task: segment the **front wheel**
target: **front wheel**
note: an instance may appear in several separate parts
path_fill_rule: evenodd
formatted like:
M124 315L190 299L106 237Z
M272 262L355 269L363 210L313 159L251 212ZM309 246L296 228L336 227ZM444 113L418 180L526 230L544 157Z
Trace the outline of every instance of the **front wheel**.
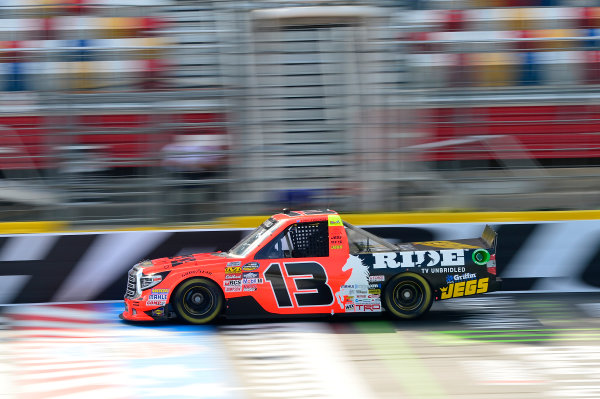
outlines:
M396 317L406 319L413 319L421 316L427 312L431 306L433 301L433 296L431 288L427 281L420 275L412 273L407 273L396 276L389 281L384 292L384 302L387 309Z
M188 279L176 289L172 303L174 309L180 319L193 324L204 324L208 323L218 316L223 309L224 301L223 295L221 290L216 283L210 280L201 278Z

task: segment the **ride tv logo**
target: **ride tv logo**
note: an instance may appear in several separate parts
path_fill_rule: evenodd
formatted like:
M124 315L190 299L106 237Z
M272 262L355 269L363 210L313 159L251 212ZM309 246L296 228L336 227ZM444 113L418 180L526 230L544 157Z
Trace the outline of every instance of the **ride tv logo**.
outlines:
M465 266L465 249L449 249L436 251L431 250L427 251L408 251L396 253L378 253L371 255L374 257L373 266L374 269L397 268L444 266Z

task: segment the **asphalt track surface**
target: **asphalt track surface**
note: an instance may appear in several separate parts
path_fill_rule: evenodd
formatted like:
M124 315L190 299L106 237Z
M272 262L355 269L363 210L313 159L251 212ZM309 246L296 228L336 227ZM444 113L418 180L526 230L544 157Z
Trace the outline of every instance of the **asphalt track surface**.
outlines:
M129 324L118 319L121 303L95 303L60 305L23 305L2 307L0 338L0 398L251 398L600 398L600 294L554 294L495 294L436 303L428 315L418 321L399 321L384 317L342 317L311 319L220 322L210 326L193 326L176 323Z

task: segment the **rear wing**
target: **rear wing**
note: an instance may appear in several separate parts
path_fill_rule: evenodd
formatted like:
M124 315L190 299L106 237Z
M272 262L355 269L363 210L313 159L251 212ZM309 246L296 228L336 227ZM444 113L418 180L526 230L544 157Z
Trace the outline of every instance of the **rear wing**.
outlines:
M487 248L494 248L494 253L496 248L497 242L497 233L488 225L487 224L482 234L481 238L485 243L487 246Z

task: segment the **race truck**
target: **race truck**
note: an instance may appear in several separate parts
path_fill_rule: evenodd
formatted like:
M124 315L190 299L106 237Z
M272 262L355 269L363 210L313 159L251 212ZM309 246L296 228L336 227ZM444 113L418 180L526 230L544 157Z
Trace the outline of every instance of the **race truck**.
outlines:
M433 301L477 295L497 290L501 281L496 276L495 258L497 234L487 225L479 238L393 244L360 228L343 221L336 212L330 210L284 211L268 219L227 252L204 253L142 261L129 270L125 299L125 309L120 318L132 321L164 320L177 317L186 322L197 324L208 323L220 315L226 317L262 317L272 315L327 315L356 313L387 312L399 318L411 319L424 315L430 308Z

